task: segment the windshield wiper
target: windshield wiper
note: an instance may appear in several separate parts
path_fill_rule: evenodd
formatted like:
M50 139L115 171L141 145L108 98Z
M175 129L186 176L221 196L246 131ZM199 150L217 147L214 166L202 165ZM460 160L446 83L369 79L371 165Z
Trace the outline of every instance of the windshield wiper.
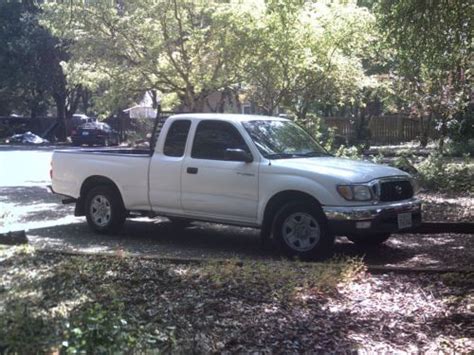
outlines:
M300 157L317 157L330 156L330 154L324 152L312 151L311 152L301 153L294 154Z
M313 157L332 156L329 154L324 152L312 151L311 152L301 153L278 153L270 154L266 155L266 158L271 159L285 159L294 158L309 157Z
M273 153L275 154L270 154L266 155L266 158L271 159L282 159L298 157L294 154L290 153Z

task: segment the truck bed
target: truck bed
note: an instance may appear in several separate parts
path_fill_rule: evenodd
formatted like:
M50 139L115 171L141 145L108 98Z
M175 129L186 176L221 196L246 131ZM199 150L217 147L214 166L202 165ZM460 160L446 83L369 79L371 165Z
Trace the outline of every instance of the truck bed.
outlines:
M149 157L151 154L149 149L139 148L101 148L91 149L86 148L82 149L73 149L57 150L62 153L79 154L86 154L103 155L108 154L106 155L127 156L134 156Z
M125 148L104 148L86 149L78 149L56 150L53 154L52 168L54 177L53 186L56 192L74 198L79 198L81 186L86 179L91 177L95 178L99 177L106 178L116 184L120 191L126 208L130 210L147 210L150 208L148 200L148 173L149 163L151 158L149 149Z

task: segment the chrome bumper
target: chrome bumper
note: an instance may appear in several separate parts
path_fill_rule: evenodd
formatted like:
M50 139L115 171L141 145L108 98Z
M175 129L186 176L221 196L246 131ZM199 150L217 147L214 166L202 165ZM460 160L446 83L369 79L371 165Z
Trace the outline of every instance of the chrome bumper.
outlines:
M409 200L368 206L346 206L342 207L324 206L323 210L328 220L333 221L373 220L383 214L391 213L410 212L421 212L421 201L414 198Z

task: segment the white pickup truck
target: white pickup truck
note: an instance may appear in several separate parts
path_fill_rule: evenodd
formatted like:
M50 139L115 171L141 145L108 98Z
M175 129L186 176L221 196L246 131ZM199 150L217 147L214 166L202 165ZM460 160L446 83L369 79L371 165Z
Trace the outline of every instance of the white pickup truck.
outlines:
M91 228L100 233L115 232L122 226L128 215L139 213L152 217L165 216L177 223L193 221L205 221L260 228L264 237L273 237L285 253L303 259L316 259L330 256L336 235L345 235L353 242L361 244L377 244L386 241L393 232L414 227L421 223L421 203L414 196L416 188L413 179L406 173L395 168L368 162L337 158L330 155L301 128L290 120L279 118L247 115L207 114L183 114L172 116L166 120L153 148L149 150L127 149L59 150L54 152L52 160L52 188L55 193L67 196L66 202L76 202L76 216L85 215Z

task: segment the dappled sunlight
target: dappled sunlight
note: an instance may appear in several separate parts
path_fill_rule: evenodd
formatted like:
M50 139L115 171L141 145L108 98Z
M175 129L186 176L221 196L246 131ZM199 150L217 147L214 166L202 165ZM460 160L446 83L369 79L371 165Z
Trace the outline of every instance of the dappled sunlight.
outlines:
M375 276L349 284L340 291L344 298L331 299L325 307L334 313L338 313L347 317L348 322L352 324L347 334L348 338L359 344L364 344L361 348L368 348L372 351L393 352L412 350L416 352L421 350L438 349L438 340L442 333L445 338L447 347L453 351L456 344L473 345L472 340L468 341L466 337L469 333L468 328L460 334L446 334L441 327L434 322L435 319L443 319L446 327L449 321L447 316L452 312L439 294L441 284L435 276L421 276L418 280L408 276L392 275ZM445 293L450 291L446 288L441 288Z
M56 195L52 194L46 186L36 186L32 187L18 186L12 187L0 187L0 195L3 199L0 203L0 214L5 214L7 219L0 224L0 233L9 231L35 229L80 222L84 219L73 217L73 205L65 205L61 204L61 199Z

